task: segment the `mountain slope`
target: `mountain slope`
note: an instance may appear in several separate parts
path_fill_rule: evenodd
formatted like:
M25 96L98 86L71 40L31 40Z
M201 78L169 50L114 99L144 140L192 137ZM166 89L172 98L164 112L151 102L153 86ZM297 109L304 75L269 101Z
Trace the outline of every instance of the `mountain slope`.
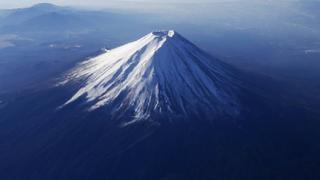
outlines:
M72 30L76 30L81 28L83 29L89 25L90 25L90 23L84 19L75 14L70 13L66 12L53 12L49 13L43 14L40 16L38 16L27 20L20 25L18 26L25 27L25 30L44 31L51 31L52 29L57 30L63 31Z
M99 56L82 63L68 74L65 81L61 84L76 80L82 81L81 88L63 105L67 105L85 96L86 103L90 104L89 110L94 110L110 104L113 104L113 111L122 112L133 111L134 121L143 119L147 119L154 115L165 115L170 118L175 117L185 119L192 117L214 117L222 114L234 116L239 113L239 106L237 98L238 84L231 69L222 63L208 55L174 31L160 31L151 33L138 40L117 48L111 50ZM119 102L115 105L113 102Z
M7 16L5 16L3 20L0 24L0 26L9 26L18 25L28 20L44 14L56 12L61 12L67 9L62 7L61 7L53 5L54 4L40 3L42 4L37 4L31 7L18 9L11 9Z

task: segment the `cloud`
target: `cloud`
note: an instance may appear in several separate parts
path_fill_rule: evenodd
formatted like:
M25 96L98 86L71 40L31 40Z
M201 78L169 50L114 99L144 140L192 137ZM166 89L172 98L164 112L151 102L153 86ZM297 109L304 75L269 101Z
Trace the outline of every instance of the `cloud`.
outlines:
M11 47L14 47L16 45L12 42L4 40L0 40L0 49Z
M1 35L0 38L0 49L11 47L12 47L16 46L15 42L20 41L33 41L32 39L20 37L16 35L12 34L9 34L5 35Z

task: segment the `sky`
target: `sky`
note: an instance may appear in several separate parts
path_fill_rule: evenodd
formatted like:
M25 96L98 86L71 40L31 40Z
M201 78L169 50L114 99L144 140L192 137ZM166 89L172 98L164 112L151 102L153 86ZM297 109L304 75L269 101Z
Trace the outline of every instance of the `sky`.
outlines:
M72 6L86 7L99 8L104 8L120 6L123 7L128 6L132 6L133 3L138 6L147 6L151 4L157 4L178 3L207 3L221 1L234 1L232 0L89 0L91 1L85 0L45 0L47 1L41 0L9 0L11 1L5 0L0 0L0 9L4 9L21 7L32 6L33 4L42 3L51 3L59 5Z
M319 2L320 0L88 0L31 0L0 0L0 9L18 8L31 6L38 3L50 3L63 6L69 6L87 8L102 9L113 8L136 9L149 8L153 8L157 6L167 7L171 4L181 5L186 4L199 4L208 3L227 2L231 2L235 1L240 2L261 2L265 3L279 2L279 1L284 2L294 2L315 1Z

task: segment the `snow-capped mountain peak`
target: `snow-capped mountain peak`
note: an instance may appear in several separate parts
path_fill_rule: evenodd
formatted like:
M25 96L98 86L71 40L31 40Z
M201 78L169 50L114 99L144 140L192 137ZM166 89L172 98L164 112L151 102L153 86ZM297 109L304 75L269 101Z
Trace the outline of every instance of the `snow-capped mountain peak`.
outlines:
M126 113L131 112L134 117L133 121L150 118L154 115L163 115L173 117L185 118L198 116L205 117L209 116L212 117L221 113L235 114L238 112L237 101L237 86L234 80L232 71L222 63L208 55L193 44L171 29L170 31L158 31L150 33L138 40L114 49L80 64L68 74L63 84L67 83L71 81L78 80L82 82L78 91L63 105L65 106L75 102L77 100L84 98L89 106L89 110L94 110L107 106L112 106L113 111Z
M174 30L164 31L166 30L162 31L155 31L151 33L152 35L160 37L172 37L176 34Z

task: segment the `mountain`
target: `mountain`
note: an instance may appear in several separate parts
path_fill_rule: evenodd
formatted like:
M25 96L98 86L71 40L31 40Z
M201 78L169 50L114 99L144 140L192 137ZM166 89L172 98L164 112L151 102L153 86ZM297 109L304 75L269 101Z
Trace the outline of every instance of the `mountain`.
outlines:
M33 30L38 32L45 31L60 30L60 31L84 29L88 26L92 24L84 19L82 17L75 14L63 12L51 12L42 15L31 18L20 24L19 27L25 27L24 30L32 31Z
M73 30L82 30L94 25L88 21L88 17L83 16L85 13L75 9L57 6L52 4L42 3L44 4L37 4L31 7L27 8L15 9L9 11L11 11L8 15L3 17L2 21L0 24L0 29L3 33L7 33L11 32L16 33L31 33L35 34L41 32L41 33L46 32L50 33L57 32L63 32Z
M29 8L29 9L34 10L49 11L57 11L55 10L60 9L62 8L58 6L53 4L47 3L39 3L37 4L36 4Z
M43 37L46 41L51 39L47 37L51 34L57 35L60 37L66 36L70 39L70 34L86 34L91 32L96 35L98 30L99 33L108 34L108 33L131 27L132 23L137 23L138 19L137 15L132 15L128 16L127 14L104 11L82 10L80 9L54 5L54 4L43 3L41 4L37 4L33 6L25 8L6 10L2 12L0 10L0 32L4 34L11 34L13 33L21 35L36 36L40 33L47 35Z
M32 18L43 15L44 14L55 12L61 12L67 10L67 8L61 7L52 4L44 3L40 3L42 4L37 4L33 6L26 8L25 8L16 9L6 10L9 11L0 24L2 26L9 26L18 25Z
M177 33L172 31L159 31L153 32L145 36L138 40L108 51L101 55L82 63L66 76L67 78L64 83L77 80L82 80L82 85L77 92L63 105L67 105L84 97L90 111L101 107L110 105L115 108L111 111L121 117L129 111L130 116L134 116L134 121L151 118L153 116L165 115L169 119L176 117L181 119L200 118L213 118L219 115L226 115L234 116L238 114L240 110L240 105L237 98L237 94L239 90L239 82L236 81L235 75L230 68L218 60L213 58Z
M155 31L136 41L103 53L84 61L57 79L47 81L51 86L40 85L36 88L22 91L18 97L0 96L0 180L19 180L23 179L42 180L107 180L150 180L185 180L244 179L248 180L265 179L279 180L284 179L299 180L309 176L320 177L318 169L320 160L319 131L320 123L315 115L280 96L275 83L260 77L249 75L239 71L209 55L174 31Z

